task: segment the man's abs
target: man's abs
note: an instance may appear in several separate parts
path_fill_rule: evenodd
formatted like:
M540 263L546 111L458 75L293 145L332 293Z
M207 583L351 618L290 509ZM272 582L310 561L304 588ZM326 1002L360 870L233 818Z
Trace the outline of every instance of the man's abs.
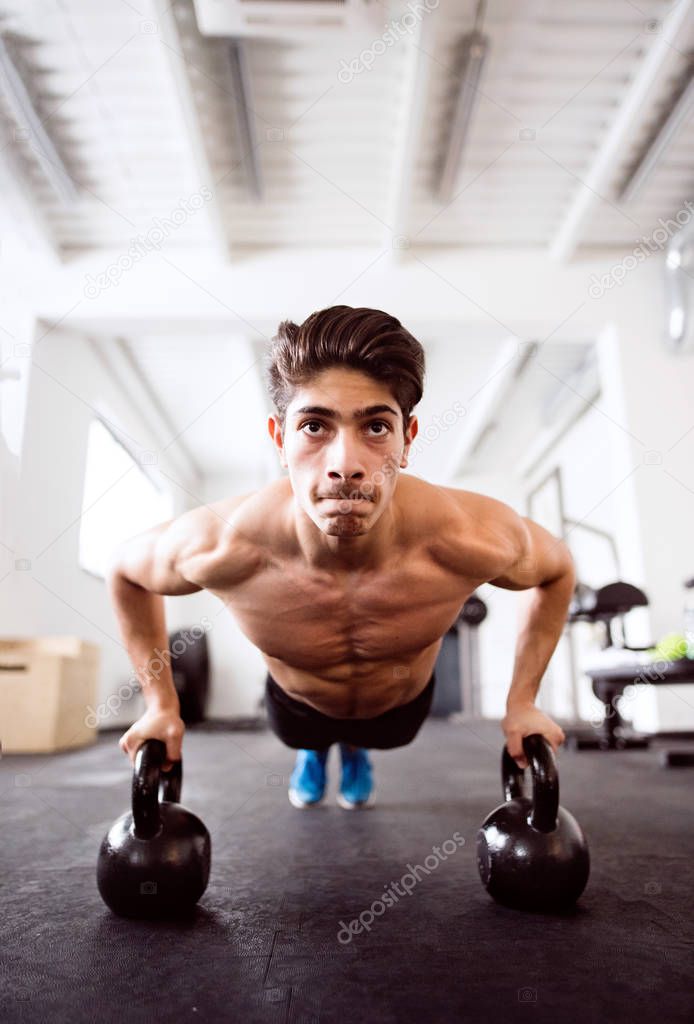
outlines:
M399 658L390 663L347 663L340 666L337 672L333 666L319 675L299 670L278 659L263 655L271 676L288 695L331 717L342 719L363 719L372 718L415 699L425 688L431 677L441 642L440 640L414 657Z

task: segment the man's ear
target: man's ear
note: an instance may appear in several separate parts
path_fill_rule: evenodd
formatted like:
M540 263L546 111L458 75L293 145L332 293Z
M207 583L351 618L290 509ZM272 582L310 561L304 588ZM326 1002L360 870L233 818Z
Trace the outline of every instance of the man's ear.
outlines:
M418 423L416 415L411 415L405 435L405 443L400 464L400 468L406 468L408 464L409 449L418 432Z
M274 444L277 449L282 468L288 468L284 450L282 429L278 419L271 415L268 419L268 430Z

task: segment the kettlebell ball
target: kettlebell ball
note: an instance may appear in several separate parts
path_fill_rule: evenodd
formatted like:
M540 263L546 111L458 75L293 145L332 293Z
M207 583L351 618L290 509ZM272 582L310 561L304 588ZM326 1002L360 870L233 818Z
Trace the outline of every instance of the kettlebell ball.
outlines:
M575 904L585 887L589 876L590 860L586 838L576 819L559 804L559 779L553 749L541 734L524 737L523 748L532 772L533 796L530 800L524 793L524 772L504 747L502 755L502 785L506 802L498 806L487 816L477 835L477 858L480 877L490 896L499 903L516 909L546 912L561 912Z
M102 841L97 860L97 886L104 901L117 915L135 918L156 918L182 915L190 911L205 891L210 873L211 845L209 832L202 821L179 803L182 785L182 761L175 762L169 772L163 773L161 769L166 756L166 746L161 740L146 740L137 751L132 782L132 809L118 818Z

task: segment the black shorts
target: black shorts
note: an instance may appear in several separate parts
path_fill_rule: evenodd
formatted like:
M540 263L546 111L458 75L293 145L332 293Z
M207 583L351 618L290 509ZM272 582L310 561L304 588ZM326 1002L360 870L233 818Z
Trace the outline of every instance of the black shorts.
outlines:
M409 702L391 709L375 717L366 719L340 719L328 716L308 705L289 696L268 673L266 680L265 702L270 726L281 741L291 748L322 750L338 742L368 749L387 749L407 745L413 740L430 710L436 677L432 671L431 679L418 696Z

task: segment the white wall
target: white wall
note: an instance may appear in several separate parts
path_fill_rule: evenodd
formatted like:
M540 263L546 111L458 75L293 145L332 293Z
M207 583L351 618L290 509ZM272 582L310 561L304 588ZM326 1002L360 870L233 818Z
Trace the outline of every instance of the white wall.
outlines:
M13 227L6 207L0 204L0 229L2 240L0 247L0 308L3 314L0 329L0 616L3 622L13 603L12 589L17 540L16 533L18 522L17 509L20 457L26 419L26 409L31 371L30 352L35 330L35 318L27 287L31 273L38 273L46 262Z
M662 342L664 318L658 261L632 276L616 295L603 302L607 322L596 338L602 392L599 400L539 463L523 486L526 494L556 466L561 469L566 517L611 531L617 544L621 578L644 589L650 601L650 608L631 612L627 620L629 643L649 644L669 632L682 632L683 580L694 574L694 356L671 354ZM629 691L621 711L639 729L649 731L694 729L694 684ZM584 674L573 701L568 679L568 643L563 639L551 664L541 690L543 706L558 713L593 718L598 704ZM578 527L570 530L568 537L582 581L598 587L614 578L613 562ZM598 629L578 625L573 632L578 670L595 662L601 636Z
M528 496L557 468L561 478L564 516L578 525L569 528L565 538L574 557L578 580L596 588L620 578L639 586L644 586L640 566L630 563L629 552L622 549L625 536L624 521L620 516L620 495L616 486L629 469L616 461L606 440L607 429L610 425L604 410L605 400L602 394L593 406L589 406L572 427L545 456L523 484L526 505L524 514L531 514L536 520L556 534L562 528L553 521L545 521L536 501L528 512ZM602 637L599 629L578 625L571 628L577 677L575 691L572 685L571 665L572 651L567 627L548 668L542 686L543 707L549 712L570 719L593 719L600 706L592 693L590 681L580 668L594 658ZM635 611L628 640L633 643L648 642L649 624ZM610 545L581 526L604 530L613 537L617 548L615 564Z
M613 310L600 342L605 395L617 425L610 433L611 448L627 466L627 477L617 485L623 514L619 519L624 551L637 573L640 565L645 592L649 596L652 637L656 640L670 632L684 632L682 611L684 602L683 581L694 574L694 378L694 353L675 355L662 342L665 317L662 287L648 287L648 277L641 271L633 275L622 288L619 316ZM645 730L690 730L694 728L694 684L648 688L625 705L636 727ZM658 260L656 284L661 285L662 259Z
M3 635L54 633L76 634L102 646L100 697L103 701L131 676L130 662L119 638L116 621L103 581L78 567L78 544L88 427L97 412L105 413L144 449L157 449L162 441L140 415L141 406L123 393L86 339L73 332L52 332L44 341L34 340L32 354L33 368L28 389L19 486L12 506L16 523L16 554L29 567L15 571L6 583L2 628ZM173 487L176 512L184 510L183 496L192 485L175 460L160 456L160 468L182 484L181 488ZM108 726L130 719L132 706L123 705L118 713L107 717ZM171 617L172 628L177 625L178 608Z

